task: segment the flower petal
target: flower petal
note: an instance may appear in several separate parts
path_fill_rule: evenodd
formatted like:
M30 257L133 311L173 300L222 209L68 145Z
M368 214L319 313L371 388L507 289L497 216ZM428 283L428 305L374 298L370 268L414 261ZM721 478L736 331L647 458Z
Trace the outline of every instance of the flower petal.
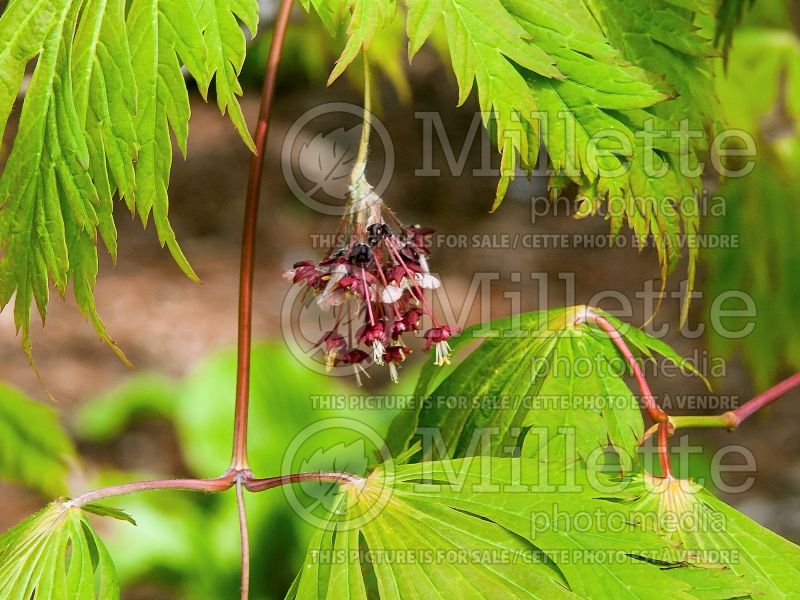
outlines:
M436 277L430 274L416 274L416 279L420 287L427 289L435 289L440 288L441 284L440 280Z
M397 301L402 297L403 293L403 289L399 286L395 284L391 284L383 288L381 295L383 303L389 304L393 303Z

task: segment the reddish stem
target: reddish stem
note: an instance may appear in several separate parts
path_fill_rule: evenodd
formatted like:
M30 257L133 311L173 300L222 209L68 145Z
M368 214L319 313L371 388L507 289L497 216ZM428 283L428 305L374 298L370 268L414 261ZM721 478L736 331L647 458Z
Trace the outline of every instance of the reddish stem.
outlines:
M78 507L108 498L145 491L171 489L197 491L210 493L226 491L234 485L236 478L236 473L230 470L216 479L173 479L144 481L112 486L89 492L69 501L70 505Z
M673 474L672 473L669 451L670 424L667 421L659 423L658 428L659 433L658 448L659 457L662 471L662 477L667 478L672 478Z
M249 596L250 568L250 552L249 533L246 510L243 494L243 483L241 478L236 481L236 490L237 508L239 520L241 551L241 600L247 600Z
M214 493L226 491L241 481L241 487L251 492L258 492L293 483L312 482L321 482L359 484L365 479L353 474L342 472L313 472L292 474L261 479L254 478L249 470L239 472L230 469L216 479L175 479L153 480L130 483L101 488L87 493L68 501L71 506L79 507L108 498L146 491L173 489ZM240 523L247 518L240 514Z
M247 448L247 436L252 335L252 305L257 221L265 151L272 103L283 45L292 7L292 0L281 0L275 23L273 38L268 58L261 98L261 104L254 137L256 152L251 158L244 218L240 272L238 319L238 347L237 380L231 469L239 471L248 469Z
M315 472L313 473L304 473L285 475L261 479L250 479L243 482L247 490L251 492L259 492L288 484L308 482L321 483L359 484L364 481L364 478L351 474L340 472Z
M618 349L623 355L630 367L633 373L641 392L641 400L651 419L657 423L661 423L667 421L669 417L658 405L647 382L642 370L624 339L622 335L612 323L603 317L594 313L587 309L584 321L593 323L607 333L609 337Z
M619 330L607 319L593 312L588 306L584 313L576 321L576 325L585 322L593 323L605 332L625 358L633 373L639 387L641 395L641 400L650 418L658 424L658 451L663 477L672 478L672 472L669 453L669 438L672 432L672 427L669 421L669 417L658 405L641 368Z
M800 373L797 373L777 384L771 388L763 392L736 409L728 412L724 414L730 421L730 429L736 429L745 420L771 403L785 394L794 389L800 387Z
M365 297L365 301L367 308L370 322L370 326L375 326L375 321L372 309L371 301L370 296L370 291L366 279L365 270L362 266L361 270L362 280L364 291Z

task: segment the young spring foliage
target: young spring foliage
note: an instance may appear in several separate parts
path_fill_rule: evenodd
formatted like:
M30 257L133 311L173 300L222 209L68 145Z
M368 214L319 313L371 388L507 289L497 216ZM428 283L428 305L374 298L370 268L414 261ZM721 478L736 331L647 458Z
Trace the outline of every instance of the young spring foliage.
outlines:
M585 410L587 398L612 399L607 387L591 375L585 377L586 388L578 389L584 378L552 372L558 364L574 367L581 356L610 361L616 351L605 332L574 317L587 312L581 309L560 309L499 321L479 328L485 340L457 367L435 383L436 372L429 364L421 375L416 395L419 403L404 410L390 430L388 444L400 458L377 468L362 483L343 486L338 500L312 540L306 561L287 598L306 599L345 597L362 598L448 597L455 594L478 598L492 597L501 590L510 597L643 598L791 598L800 584L800 548L725 505L692 480L656 477L640 471L609 479L597 471L598 461L576 460L619 439L630 450L633 427L642 425L637 405L616 406L614 419L595 404L594 412ZM656 353L690 371L690 366L663 343L597 310L592 311L612 323L628 344L644 355ZM480 398L539 400L558 397L568 401L561 410L547 404L537 411L535 403L484 407L474 401ZM560 443L560 455L517 438L527 424L543 423L548 450ZM566 456L558 425L572 430L575 457ZM470 445L479 430L491 432L494 445ZM454 348L480 337L476 327L454 341ZM443 434L439 444L422 434L415 442L411 434L433 430ZM614 397L632 397L620 374ZM455 410L449 403L464 397L474 402ZM579 352L581 344L597 343L591 354ZM566 363L555 355L563 347L569 348Z
M168 187L172 157L171 134L185 155L190 111L183 67L206 96L213 80L220 111L227 111L244 141L253 148L236 96L242 92L236 79L245 58L245 36L239 20L254 34L258 21L258 6L255 0L12 0L0 15L0 139L16 103L21 105L18 124L0 181L0 307L5 307L15 294L14 315L26 354L31 355L30 316L34 301L44 321L51 283L62 297L71 283L77 304L99 335L117 351L96 312L93 295L98 269L97 241L100 237L113 259L117 252L112 199L120 197L145 225L152 215L161 245L166 245L186 275L196 278L178 245L168 219ZM22 102L18 102L29 64L35 62Z
M156 586L162 584L183 600L229 599L238 596L239 548L231 528L236 518L232 494L202 495L176 491L165 491L134 495L117 501L137 517L137 528L120 523L105 538L118 569L122 587L144 581ZM143 419L169 422L174 429L188 475L214 478L228 463L232 407L219 399L232 396L235 389L236 353L226 350L209 357L184 379L177 381L142 372L127 380L123 385L83 404L75 422L74 432L82 445L109 445L138 428ZM314 436L312 444L298 452L290 470L281 464L287 448L300 432L318 422L336 418L354 420L371 430L384 431L393 413L388 409L314 406L308 398L352 393L343 380L308 371L282 344L257 344L253 347L250 428L259 433L250 439L249 454L253 471L266 474L293 471L331 471L336 464L360 474L371 454L358 447L359 432L340 429L327 430ZM282 598L300 564L314 530L287 501L281 490L272 490L248 499L248 519L253 547L251 586L253 597ZM142 477L141 471L104 468L93 485L99 486L130 482ZM320 517L330 502L326 486L307 484L291 489L301 499L310 503L323 499ZM318 447L329 451L319 457Z
M766 598L791 598L800 585L800 548L733 509L694 482L680 479L665 480L637 473L626 481L624 490L615 501L621 502L630 508L633 522L643 524L650 517L654 517L646 525L677 545L683 562L703 567L702 577L693 584L699 587L713 580L713 571L727 570L732 576L728 580L742 582ZM735 596L734 590L726 590L724 597Z
M423 368L412 405L399 414L389 431L388 444L393 453L403 451L421 438L415 431L436 431L439 437L424 444L434 458L451 458L475 455L509 455L517 451L523 456L564 461L575 450L574 457L585 460L599 452L611 443L628 464L636 455L637 444L644 431L639 398L632 393L625 380L630 367L607 333L588 322L576 323L587 307L569 307L526 314L468 328L451 343L454 351L476 342L480 345L456 366L442 376L439 368L430 363ZM666 344L596 308L591 311L613 323L623 335L623 339L645 359L658 355L691 373L692 366Z
M715 2L658 0L644 4L626 0L540 0L533 2L522 0L408 0L406 15L409 57L413 57L434 33L443 29L462 105L475 88L485 124L490 129L502 156L499 182L493 208L497 209L518 169L533 170L538 165L540 141L546 146L552 171L551 187L556 194L568 185L578 186L580 202L579 217L604 211L616 235L627 222L641 243L651 237L658 251L662 277L666 277L677 265L684 247L688 249L688 277L692 288L697 258L696 234L698 226L696 194L702 184L694 169L699 157L708 150L707 134L716 127L717 104L711 76L718 53L711 34L699 26L714 15ZM390 33L384 30L395 11L394 1L361 2L306 0L306 8L313 7L330 30L339 16L352 6L348 41L331 78L335 77L355 58L357 50ZM720 14L720 36L729 28L728 18Z
M462 104L476 88L480 109L502 155L501 174L494 205L496 209L519 168L535 169L543 141L552 167L551 188L557 193L568 185L579 188L579 217L603 211L616 235L627 222L642 245L650 237L657 249L663 278L674 269L687 247L689 292L695 276L698 176L688 170L707 149L706 133L715 127L716 104L711 77L717 57L711 24L716 13L719 43L724 46L744 3L727 0L718 8L709 0L656 0L645 7L630 0L466 0L409 0L403 11L394 0L303 0L304 7L314 10L331 34L345 28L346 45L330 76L335 80L364 49L398 49L398 18L405 17L410 58L435 34L446 41ZM253 148L237 98L241 91L237 78L246 53L243 25L252 33L258 25L258 2L251 0L13 0L0 17L0 134L4 133L29 64L36 64L22 103L19 124L0 183L0 307L8 304L16 293L14 313L25 351L31 356L30 315L34 302L44 320L51 284L62 297L71 282L79 309L120 356L98 315L92 295L98 272L97 239L116 257L113 199L119 196L145 224L152 216L159 238L189 277L196 277L180 249L168 219L168 187L172 156L171 134L185 154L190 109L183 72L194 78L204 96L213 84L220 111L228 112L246 144ZM402 78L382 57L378 62L396 83Z
M89 524L86 513L92 513L134 523L124 512L101 506L88 505L82 509L60 502L55 502L0 536L0 596L8 600L118 600L120 593L116 570L106 547Z
M489 336L461 364L441 373L430 365L422 373L415 404L405 409L390 431L389 446L400 458L349 478L317 530L289 598L519 597L524 598L793 598L800 587L799 548L734 511L691 482L639 473L611 480L585 469L591 455L611 444L633 456L643 425L638 402L626 383L627 366L608 333L586 319L587 309L580 307L540 312L491 324ZM16 293L15 318L30 355L29 322L33 301L44 318L51 282L62 296L72 282L79 306L109 343L91 297L97 272L97 236L116 257L112 202L118 196L146 223L152 214L158 235L191 277L166 216L172 133L185 154L189 105L182 69L195 78L204 96L215 79L217 102L251 146L237 98L245 39L239 21L254 31L258 6L247 0L13 0L0 19L0 134L5 128L29 63L35 62L7 165L0 179L0 303L5 306ZM516 171L517 154L523 167L534 168L542 139L555 169L553 188L573 183L582 191L582 216L607 206L614 233L627 222L640 238L653 236L665 277L678 261L681 234L693 235L697 225L693 194L700 182L682 170L682 161L707 151L703 135L656 136L653 148L643 141L651 131L701 131L714 127L716 101L710 85L715 42L727 50L730 30L746 2L727 0L720 5L717 41L704 33L718 3L707 0L654 0L645 6L632 0L408 0L407 25L411 56L442 25L463 103L473 88L503 156L496 207ZM0 596L14 600L118 598L119 583L107 549L88 524L86 512L131 521L125 513L92 504L79 508L59 500L0 537ZM0 390L0 416L9 426L0 438L0 474L25 481L29 473L61 484L70 447L49 411L38 410L12 391ZM345 48L331 77L335 78L394 21L398 9L392 0L308 0L331 32L349 15ZM191 462L208 471L224 453L209 450L209 414L199 414L194 389L189 400L162 410L203 431ZM664 344L596 309L641 356L657 354L686 369L690 366ZM355 449L340 441L300 462L304 469L338 451ZM439 429L432 452L418 452L418 429ZM437 400L450 398L480 401L455 408ZM471 328L453 346L479 338L480 328ZM276 462L275 436L260 440ZM794 55L778 61L796 76ZM692 280L697 251L690 245L689 272ZM120 420L112 415L99 430L112 429ZM18 443L29 463L14 460ZM36 429L20 416L37 414ZM487 444L480 431L499 432ZM208 384L200 391L220 397Z
M572 470L554 461L545 468L538 460L477 457L470 459L377 467L362 483L343 486L330 516L318 527L303 566L286 598L306 600L332 598L468 598L507 597L537 599L566 598L684 599L748 597L768 588L774 597L788 597L798 581L798 549L694 487L697 498L687 502L686 511L694 510L693 500L714 516L720 528L715 534L697 533L686 547L652 524L671 523L688 512L659 504L670 491L643 487L641 478L619 482L598 477L592 484L582 469ZM697 563L704 550L717 550L716 556L737 556L742 564L705 566ZM765 572L776 577L761 588ZM680 530L684 540L691 532ZM690 520L679 519L683 528Z

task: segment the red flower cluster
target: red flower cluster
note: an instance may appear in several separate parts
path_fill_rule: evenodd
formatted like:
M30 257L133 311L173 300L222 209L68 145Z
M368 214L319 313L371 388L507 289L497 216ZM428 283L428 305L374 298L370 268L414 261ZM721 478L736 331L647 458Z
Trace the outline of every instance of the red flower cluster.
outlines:
M325 354L326 366L352 365L360 384L360 374L370 361L388 366L393 382L398 380L398 367L412 351L403 343L402 334L418 332L423 315L430 317L433 327L424 334L427 349L435 347L437 365L448 364L451 351L447 340L456 332L453 328L439 325L425 297L425 290L440 287L440 281L430 273L427 261L430 252L426 238L433 231L418 226L404 227L380 200L373 197L371 204L360 211L351 211L343 224L347 244L331 252L320 262L300 261L283 276L294 283L304 283L313 292L320 307L334 312L335 327L323 335L317 345ZM395 225L395 230L386 223L385 213Z

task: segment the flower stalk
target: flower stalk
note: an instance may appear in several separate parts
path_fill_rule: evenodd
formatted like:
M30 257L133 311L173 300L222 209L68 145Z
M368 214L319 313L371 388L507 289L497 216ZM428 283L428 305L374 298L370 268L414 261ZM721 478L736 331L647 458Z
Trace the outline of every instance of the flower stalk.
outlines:
M641 401L649 416L655 423L647 433L658 431L658 452L663 478L672 478L672 472L669 451L669 438L674 431L669 422L669 417L657 403L641 368L620 331L607 319L593 311L591 307L586 307L584 311L576 317L575 324L592 323L605 332L626 360L639 386Z
M403 335L419 331L424 316L432 323L432 327L424 332L425 350L435 349L435 365L449 364L451 351L448 340L457 330L439 323L426 296L426 291L440 287L441 283L430 271L428 237L433 231L419 226L404 226L370 185L366 177L372 114L372 89L371 72L366 54L362 53L364 65L364 109L363 126L356 158L350 177L349 199L339 231L345 240L342 246L332 250L319 262L308 260L298 262L283 275L294 284L303 284L315 298L320 310L333 312L333 328L323 333L316 346L323 354L327 371L339 366L351 366L359 385L367 365L387 366L392 381L398 382L400 366L413 351L404 342Z
M669 416L668 419L670 427L673 432L678 429L695 428L722 428L731 431L735 430L748 418L787 393L800 387L800 372L784 380L753 398L738 408L718 415L691 415ZM653 434L654 430L652 429L645 433L643 440Z
M237 360L237 374L233 444L231 468L239 471L248 469L247 446L247 432L249 405L252 334L252 308L257 222L266 145L269 128L269 121L277 78L277 74L292 8L292 0L281 0L275 22L273 38L268 57L257 124L253 138L256 150L251 159L245 207L240 268L239 287Z
M77 508L114 497L149 491L172 490L193 491L207 493L221 493L241 484L241 488L251 492L258 492L295 483L323 483L356 484L363 482L364 478L350 473L342 472L309 472L283 475L266 478L255 478L251 472L239 472L228 470L218 478L210 479L169 479L144 481L111 486L97 489L64 502L69 506Z

